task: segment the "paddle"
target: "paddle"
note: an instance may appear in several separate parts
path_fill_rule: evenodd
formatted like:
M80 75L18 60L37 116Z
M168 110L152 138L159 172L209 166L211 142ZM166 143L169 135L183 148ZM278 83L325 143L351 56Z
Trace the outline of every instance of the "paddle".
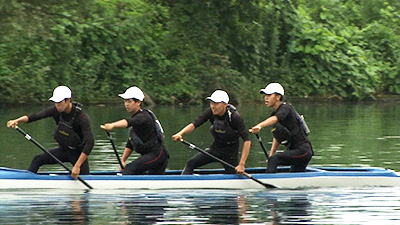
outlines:
M72 174L72 171L61 162L58 158L48 151L39 143L23 130L21 128L17 127L15 128L23 135L24 135L27 140L30 141L38 147L44 152L50 156L54 159L63 167L70 173ZM94 189L80 177L78 175L77 179L90 189Z
M269 159L269 156L266 150L264 144L263 146L262 140L258 133L255 133L256 136L261 146L261 147L265 154L267 159Z
M113 148L113 149L118 161L121 168L122 169L124 169L124 167L117 151L116 148L115 143L114 145L113 139L109 131L105 130L110 141ZM104 127L103 125L102 128Z
M199 148L193 144L182 139L181 138L181 142L188 146L189 146L189 148L196 150L206 155L207 155L212 158L234 169L236 168L232 165L205 151ZM242 174L244 175L250 179L251 179L256 182L262 185L266 188L276 188L275 186L270 184L266 184L257 179L253 177L249 174L245 172Z

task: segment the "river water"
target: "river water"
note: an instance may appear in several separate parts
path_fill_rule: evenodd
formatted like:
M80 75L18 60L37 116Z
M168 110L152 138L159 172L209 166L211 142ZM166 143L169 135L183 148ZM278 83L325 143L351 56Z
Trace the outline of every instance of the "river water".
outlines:
M378 224L400 224L400 187L387 188L334 189L237 191L216 190L166 191L118 191L20 190L0 190L0 224ZM315 155L309 166L367 166L382 167L400 171L400 136L398 123L400 115L400 106L388 103L363 103L355 104L294 102L295 109L304 115L311 130L310 139L313 143ZM38 111L41 107L16 107L0 109L0 160L0 166L22 169L26 169L34 155L42 152L17 132L4 126L8 119ZM89 106L85 108L91 118L92 127L95 138L95 146L90 157L90 170L117 170L118 163L105 132L99 128L100 124L129 117L121 104L110 106ZM168 169L182 169L188 159L197 153L182 144L172 142L169 137L194 119L207 106L181 107L160 106L152 108L162 123L167 137L166 144L171 156ZM23 129L44 146L50 148L55 146L52 136L54 121L48 119L29 124L20 125ZM268 116L271 110L262 105L250 104L237 106L244 119L246 126L250 127ZM212 142L207 125L203 125L191 134L186 135L185 139L194 143L201 148L206 148ZM246 167L265 166L265 156L254 136L251 135L253 144ZM112 131L120 156L127 139L127 129L120 129ZM260 134L269 151L271 136L269 129L264 129ZM59 165L45 166L41 170L64 171ZM207 166L207 168L221 167L218 163Z

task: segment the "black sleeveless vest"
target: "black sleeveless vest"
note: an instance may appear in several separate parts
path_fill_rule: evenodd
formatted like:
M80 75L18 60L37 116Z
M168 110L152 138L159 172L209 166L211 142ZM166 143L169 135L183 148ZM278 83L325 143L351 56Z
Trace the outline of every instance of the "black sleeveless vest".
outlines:
M297 112L291 104L287 104L290 106L290 111L291 109L290 115L294 117L295 118L294 122L297 124L296 128L292 130L290 130L286 127L280 123L278 122L272 126L271 133L272 131L273 136L279 143L284 145L290 148L291 147L295 147L292 145L299 145L306 142L309 142L307 136L309 132L308 128L308 126L306 131L305 127L306 125L304 120ZM282 103L285 104L287 103Z
M156 134L157 135L153 138L145 142L137 135L133 128L134 127L129 127L129 140L134 147L136 152L141 154L145 154L152 151L158 149L152 149L158 144L163 144L164 140L164 132L162 127L159 121L152 111L151 111L147 109L140 109L150 114L154 122L154 126Z
M60 112L59 121L57 126L55 129L54 134L54 138L58 143L61 147L69 149L76 149L82 145L82 141L78 134L73 130L73 124L77 116L78 116L82 109L82 104L73 102L72 104L75 106L75 111L72 117L69 121L65 121L63 118L61 113Z
M232 112L237 110L233 107L234 106L228 105L227 110L227 116L223 117L224 119L222 120L215 116L215 117L210 128L210 131L214 138L215 142L216 145L220 147L225 147L223 146L237 144L239 141L239 136L238 131L232 128L230 124L231 120Z

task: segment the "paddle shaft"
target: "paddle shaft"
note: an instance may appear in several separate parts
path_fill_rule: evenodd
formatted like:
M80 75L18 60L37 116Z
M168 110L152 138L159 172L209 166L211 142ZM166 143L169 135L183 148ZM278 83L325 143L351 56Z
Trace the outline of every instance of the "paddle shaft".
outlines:
M189 148L193 149L202 153L222 163L223 164L232 168L234 169L236 168L232 165L217 157L199 148L193 144L182 139L181 142L188 146L189 146ZM266 184L257 179L253 177L249 174L245 172L242 174L244 175L250 179L262 185L267 188L275 188L275 186L268 184Z
M70 173L72 174L72 171L61 162L58 158L48 151L38 142L34 139L28 134L23 130L21 128L17 127L16 129L23 135L24 135L27 140L32 142L32 143L38 147L44 152L50 156L55 160ZM77 178L77 179L90 189L93 189L90 185L83 180L79 175Z
M118 161L121 168L122 169L124 169L124 167L118 153L116 149L116 147L113 140L111 135L109 131L106 130L107 135L110 141L113 148L113 149Z
M264 145L263 144L262 140L258 133L255 134L261 146L261 147L265 154L267 159L269 159L269 156L266 150Z

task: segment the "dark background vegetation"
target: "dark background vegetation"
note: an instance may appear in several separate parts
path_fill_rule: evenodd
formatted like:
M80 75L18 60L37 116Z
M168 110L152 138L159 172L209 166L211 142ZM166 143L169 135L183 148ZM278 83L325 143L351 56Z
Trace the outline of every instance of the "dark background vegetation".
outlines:
M68 85L73 91L74 97L84 102L90 102L114 98L129 86L136 85L143 89L157 104L198 104L215 89L226 89L238 102L261 99L257 91L270 82L280 82L285 88L289 96L350 100L372 99L382 95L395 95L400 93L400 1L395 0L185 0L13 0L0 0L0 104L37 103L47 101L56 85Z

